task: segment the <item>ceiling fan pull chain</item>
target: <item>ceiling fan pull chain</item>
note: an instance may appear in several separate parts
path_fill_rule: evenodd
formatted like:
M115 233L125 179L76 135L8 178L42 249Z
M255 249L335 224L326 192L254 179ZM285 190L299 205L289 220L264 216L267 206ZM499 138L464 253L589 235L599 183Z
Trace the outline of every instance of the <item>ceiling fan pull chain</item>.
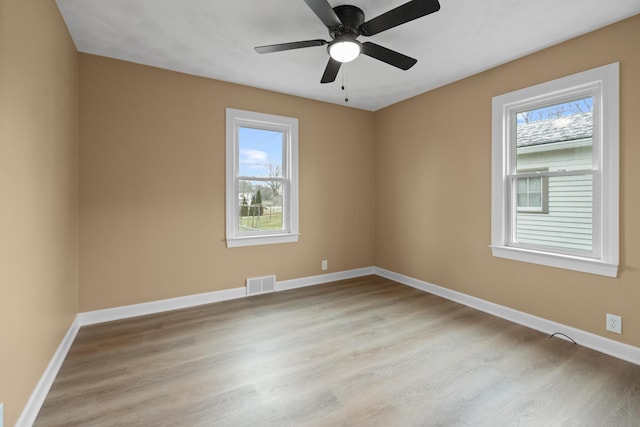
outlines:
M346 67L343 67L342 72L342 89L345 93L345 103L348 103L349 99L348 98L347 77L346 71Z

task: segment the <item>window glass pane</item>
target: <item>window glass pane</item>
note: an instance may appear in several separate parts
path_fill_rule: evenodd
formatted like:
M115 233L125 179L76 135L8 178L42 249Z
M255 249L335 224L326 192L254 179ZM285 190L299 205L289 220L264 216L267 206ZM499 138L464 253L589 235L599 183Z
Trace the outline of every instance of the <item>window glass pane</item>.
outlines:
M541 194L539 193L530 193L529 196L529 206L532 207L541 208L542 206L542 201Z
M548 178L548 204L546 213L529 213L520 211L516 212L516 241L520 243L565 249L573 251L592 251L592 175L578 175L576 176L560 176ZM534 203L542 203L534 194L530 194L531 206L535 207Z
M529 178L529 192L540 192L541 190L541 178Z
M593 166L593 155L592 144L593 128L592 120L593 100L591 96L580 99L516 113L516 171L525 173L534 170L554 172L562 171L591 170ZM516 232L514 238L517 243L535 245L574 251L592 251L592 175L575 175L573 176L549 176L546 187L542 186L542 178L532 177L527 179L527 204L523 205L519 195L517 203L519 207L526 207L539 212L520 210L516 213ZM520 181L517 192L520 193Z
M517 188L517 192L520 193L526 193L527 191L527 178L520 178L518 179Z
M572 101L517 113L515 118L516 124L516 168L518 172L534 169L546 169L550 171L568 171L592 168L592 144L593 126L592 119L593 97L586 97Z
M240 233L248 233L270 231L280 231L284 230L283 212L283 194L284 186L282 180L264 181L238 180L238 211L239 219L238 224Z
M526 192L525 194L521 194L519 193L517 197L517 206L520 207L528 207L528 198Z
M240 127L238 136L239 140L239 165L238 176L249 177L282 177L284 133L285 132L245 127Z

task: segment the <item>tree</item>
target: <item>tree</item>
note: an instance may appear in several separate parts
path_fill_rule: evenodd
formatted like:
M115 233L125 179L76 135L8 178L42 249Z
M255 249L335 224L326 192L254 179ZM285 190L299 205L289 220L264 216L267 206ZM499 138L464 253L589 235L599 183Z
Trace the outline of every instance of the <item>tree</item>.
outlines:
M591 112L592 110L592 105L591 105L584 99L582 99L574 104L574 108L577 113Z
M532 119L532 113L531 111L527 111L525 112L520 112L516 114L520 116L520 117L525 123L529 123Z
M258 190L252 203L252 204L256 205L257 208L255 213L253 214L256 215L260 216L263 214L264 208L262 205L262 195L260 190Z
M280 190L282 185L282 181L276 180L278 181L268 181L267 184L271 190L272 194L271 198L275 200L280 196ZM272 165L269 165L269 177L280 177L282 172L281 165L277 165L274 169Z
M246 197L243 194L241 201L240 212L240 216L243 217L248 216L249 214L248 209L249 211L248 204Z
M253 198L252 196L252 200L250 209L250 213L252 217L252 227L255 228L259 227L260 222L260 218L262 215L264 209L262 205L262 197L261 192L259 189Z

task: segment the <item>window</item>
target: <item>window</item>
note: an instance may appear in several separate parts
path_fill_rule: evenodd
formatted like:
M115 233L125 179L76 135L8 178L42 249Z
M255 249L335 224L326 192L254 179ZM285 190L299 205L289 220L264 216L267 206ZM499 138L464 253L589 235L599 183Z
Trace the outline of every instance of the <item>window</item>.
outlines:
M556 80L494 97L492 106L492 251L494 256L613 277L617 277L619 250L619 132L618 128L619 90L619 64L615 63Z
M548 178L545 176L530 176L528 177L517 178L517 193L516 197L517 203L517 211L520 212L543 213L548 213Z
M227 108L226 113L226 241L228 247L294 242L298 241L298 175L297 171L298 125L297 119Z

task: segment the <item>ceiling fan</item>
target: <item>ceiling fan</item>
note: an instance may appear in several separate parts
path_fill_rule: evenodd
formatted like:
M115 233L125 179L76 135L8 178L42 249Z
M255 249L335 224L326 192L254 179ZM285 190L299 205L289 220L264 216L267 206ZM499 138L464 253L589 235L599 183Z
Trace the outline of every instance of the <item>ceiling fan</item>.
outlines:
M326 0L303 0L327 27L332 40L328 41L318 39L278 44L255 47L255 51L262 54L309 47L328 45L328 50L330 57L320 83L329 83L335 81L342 63L349 62L358 57L361 53L406 71L413 66L418 60L371 42L361 43L356 39L360 36L368 37L416 19L438 11L440 7L438 0L412 0L370 20L365 22L364 12L360 8L350 5L341 5L332 8Z

